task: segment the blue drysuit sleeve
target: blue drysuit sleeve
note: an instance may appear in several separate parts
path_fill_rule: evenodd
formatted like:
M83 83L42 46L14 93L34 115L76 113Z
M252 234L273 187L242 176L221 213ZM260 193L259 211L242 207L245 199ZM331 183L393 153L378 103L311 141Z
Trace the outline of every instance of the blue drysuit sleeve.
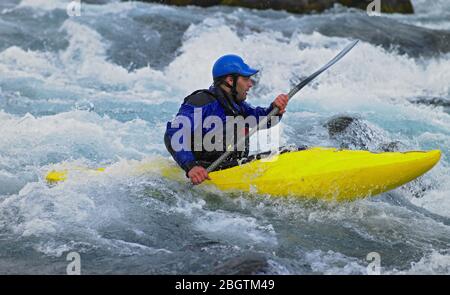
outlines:
M218 104L216 101L200 106L194 106L188 103L183 103L180 108L175 119L167 123L165 135L165 143L167 148L176 162L187 172L194 167L198 165L194 154L192 151L192 141L202 144L203 135L209 132L214 127L207 128L203 128L203 121L211 115L218 113ZM198 139L194 138L198 135Z
M261 107L254 107L249 104L245 102L241 102L241 106L244 110L245 114L248 116L254 116L258 125L260 121L263 117L267 117L272 110L273 110L273 106L272 104L268 107L267 108ZM278 119L273 122L271 121L273 120L268 120L267 126L262 126L262 129L269 128L270 128L278 123L278 122L282 117L282 115L277 115L273 117L278 117ZM274 124L271 123L276 123Z
M194 117L195 110L196 108L187 104L183 104L173 121L167 123L165 135L165 144L174 159L178 164L181 167L187 172L195 165L195 157L191 149L191 142L195 128L201 128L202 122L195 122Z

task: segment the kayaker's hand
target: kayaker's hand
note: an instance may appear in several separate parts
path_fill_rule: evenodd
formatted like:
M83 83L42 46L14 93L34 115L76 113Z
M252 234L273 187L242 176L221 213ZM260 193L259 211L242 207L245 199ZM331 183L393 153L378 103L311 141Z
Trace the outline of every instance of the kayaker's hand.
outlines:
M272 104L277 107L279 108L278 116L284 113L285 113L287 104L289 100L288 95L284 94L279 94L273 102Z
M205 179L210 179L207 171L204 167L200 166L195 166L188 172L188 176L192 183L195 185L202 183Z

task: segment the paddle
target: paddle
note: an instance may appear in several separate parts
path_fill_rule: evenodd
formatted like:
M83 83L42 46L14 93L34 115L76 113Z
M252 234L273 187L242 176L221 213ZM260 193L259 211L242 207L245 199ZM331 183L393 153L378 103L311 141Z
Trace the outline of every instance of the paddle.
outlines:
M252 128L248 132L245 137L241 137L238 142L234 145L232 149L229 149L217 159L206 169L208 173L214 171L231 153L236 147L241 145L251 136L259 129L263 126L266 126L268 118L275 116L279 111L279 107L274 107L272 111L262 120L259 123L256 127ZM288 98L290 99L299 91L309 83L323 72L333 65L349 52L358 42L360 40L356 40L350 44L346 47L337 55L325 65L314 73L301 82L292 89L288 94Z

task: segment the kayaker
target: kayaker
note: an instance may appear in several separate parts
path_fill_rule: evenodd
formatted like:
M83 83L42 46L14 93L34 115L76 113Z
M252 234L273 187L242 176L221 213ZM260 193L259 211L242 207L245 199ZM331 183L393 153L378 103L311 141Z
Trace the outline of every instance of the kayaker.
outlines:
M174 120L167 123L164 140L166 147L179 166L186 171L187 176L193 184L199 184L208 178L207 167L225 151L226 137L230 136L228 128L224 128L221 138L213 140L214 147L220 147L213 150L205 146L204 141L206 139L205 135L218 125L227 126L227 120L240 117L246 120L252 115L255 119L256 125L262 117L266 117L275 106L280 110L277 117L268 120L267 128L275 125L284 113L289 100L286 94L278 95L269 107L253 107L245 101L248 92L253 86L252 76L257 74L259 70L254 69L247 65L242 58L236 55L229 54L221 57L215 62L212 69L213 85L206 89L197 90L185 98ZM234 151L218 169L222 169L238 164L238 160L248 157L249 145L248 139L243 149ZM244 136L252 126L247 126L245 130L236 130L233 126L231 135L235 144L239 136ZM196 135L200 138L200 144L194 140ZM196 116L200 116L202 120L196 120ZM213 124L215 118L219 118L219 123L217 119ZM180 130L184 127L186 131ZM185 125L190 125L187 129ZM183 148L179 149L181 144Z

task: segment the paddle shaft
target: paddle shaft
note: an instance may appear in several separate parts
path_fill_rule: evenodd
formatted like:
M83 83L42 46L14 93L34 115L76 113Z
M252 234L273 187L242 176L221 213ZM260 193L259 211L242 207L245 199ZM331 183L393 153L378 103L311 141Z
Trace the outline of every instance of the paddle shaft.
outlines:
M259 123L256 127L250 129L248 133L245 137L241 137L233 148L228 150L224 153L217 159L206 169L208 173L214 171L231 153L235 150L237 146L240 146L245 143L245 141L260 129L261 127L266 126L268 119L278 114L279 110L279 107L274 107L270 113L265 117ZM292 89L290 91L288 94L288 98L289 100L298 92L304 87L308 84L319 75L333 65L349 52L357 43L358 43L359 39L350 44L346 47L337 55L325 65L314 73L301 82Z

